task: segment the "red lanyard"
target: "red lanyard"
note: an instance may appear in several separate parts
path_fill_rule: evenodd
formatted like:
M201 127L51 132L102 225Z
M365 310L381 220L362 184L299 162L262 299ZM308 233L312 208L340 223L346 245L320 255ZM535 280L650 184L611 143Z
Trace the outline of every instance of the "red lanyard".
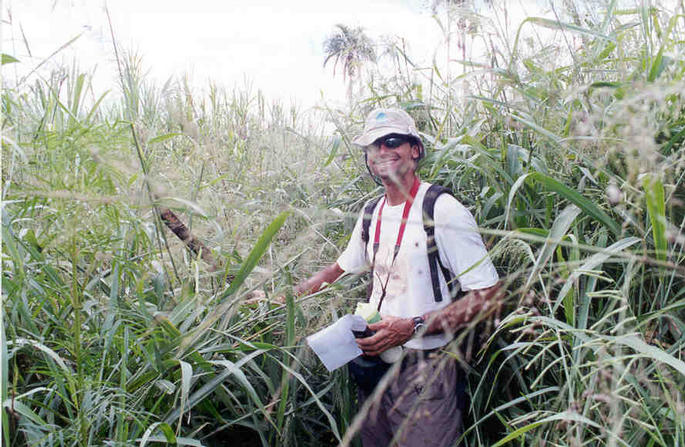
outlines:
M410 191L410 198L405 201L401 222L394 250L394 253L392 262L393 264L399 251L407 223L408 215L419 188L420 184L418 177L414 176L414 181ZM379 246L381 228L382 212L386 201L386 197L384 197L380 206L375 231L373 250L373 262L375 265L375 259Z
M383 301L386 295L387 287L391 274L391 270L399 251L405 230L409 212L418 191L420 184L418 177L414 176L414 181L410 191L410 198L405 201L402 218L395 246L392 261L384 284L379 275L379 282L382 292L376 309L380 312ZM374 272L376 255L379 247L382 212L387 199L384 197L379 209L375 232L373 250L372 273L378 275Z

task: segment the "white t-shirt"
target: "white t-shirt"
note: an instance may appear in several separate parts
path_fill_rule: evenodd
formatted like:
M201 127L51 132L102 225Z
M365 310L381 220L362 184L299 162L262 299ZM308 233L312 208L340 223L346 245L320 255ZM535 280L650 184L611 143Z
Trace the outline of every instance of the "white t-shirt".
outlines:
M374 271L373 290L370 302L377 305L382 293L383 285L387 282L387 291L380 310L381 315L412 318L450 305L449 291L443 275L439 272L443 300L437 303L434 298L426 247L426 234L424 230L422 203L430 184L422 182L410 210L401 246L393 265L392 259L405 203L394 206L384 205L382 216L381 233ZM495 285L498 280L498 275L487 253L474 218L466 208L449 194L441 194L436 201L434 213L436 242L441 263L450 270L464 291L486 288ZM376 205L369 229L369 243L365 246L361 236L363 209L360 214L347 247L336 261L343 271L353 273L360 273L370 268L373 256L373 242L380 205ZM450 342L450 334L439 333L409 340L404 346L415 349L434 349Z

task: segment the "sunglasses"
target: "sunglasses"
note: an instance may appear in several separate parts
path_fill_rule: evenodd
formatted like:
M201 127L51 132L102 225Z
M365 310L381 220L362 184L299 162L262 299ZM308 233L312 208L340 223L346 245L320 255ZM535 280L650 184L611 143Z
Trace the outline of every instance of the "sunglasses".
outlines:
M382 144L389 149L395 149L401 146L406 143L410 142L409 138L403 136L389 135L390 136L381 137L365 148L367 150L379 150Z

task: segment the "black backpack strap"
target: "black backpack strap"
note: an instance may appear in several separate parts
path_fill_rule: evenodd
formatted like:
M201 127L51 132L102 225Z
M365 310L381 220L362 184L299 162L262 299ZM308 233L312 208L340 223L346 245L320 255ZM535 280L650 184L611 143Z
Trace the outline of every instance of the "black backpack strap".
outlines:
M441 262L439 256L438 248L435 241L435 232L434 213L435 203L438 197L444 193L451 194L450 190L440 185L434 184L429 187L424 197L423 202L423 218L424 228L427 238L427 253L434 298L436 302L441 302L443 298L440 287L438 268L441 270L447 284L452 297L456 297L458 283L449 270Z
M379 201L383 196L381 195L371 200L365 205L362 223L362 239L366 247L370 238L369 231L371 222L375 208Z
M371 200L365 205L364 209L364 213L362 219L362 240L366 251L370 237L369 231L371 222L375 208L380 200L382 195ZM372 280L368 281L366 293L367 297L367 302L369 301L372 293L373 285L373 273L371 273L371 279Z

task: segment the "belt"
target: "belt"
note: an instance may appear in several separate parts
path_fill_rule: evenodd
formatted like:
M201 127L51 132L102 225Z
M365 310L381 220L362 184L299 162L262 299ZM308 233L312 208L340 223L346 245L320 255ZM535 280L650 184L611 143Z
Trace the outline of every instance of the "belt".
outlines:
M405 348L405 353L402 362L402 368L410 366L422 360L430 358L436 357L437 352L441 350L442 346L437 348L424 350L408 348Z

